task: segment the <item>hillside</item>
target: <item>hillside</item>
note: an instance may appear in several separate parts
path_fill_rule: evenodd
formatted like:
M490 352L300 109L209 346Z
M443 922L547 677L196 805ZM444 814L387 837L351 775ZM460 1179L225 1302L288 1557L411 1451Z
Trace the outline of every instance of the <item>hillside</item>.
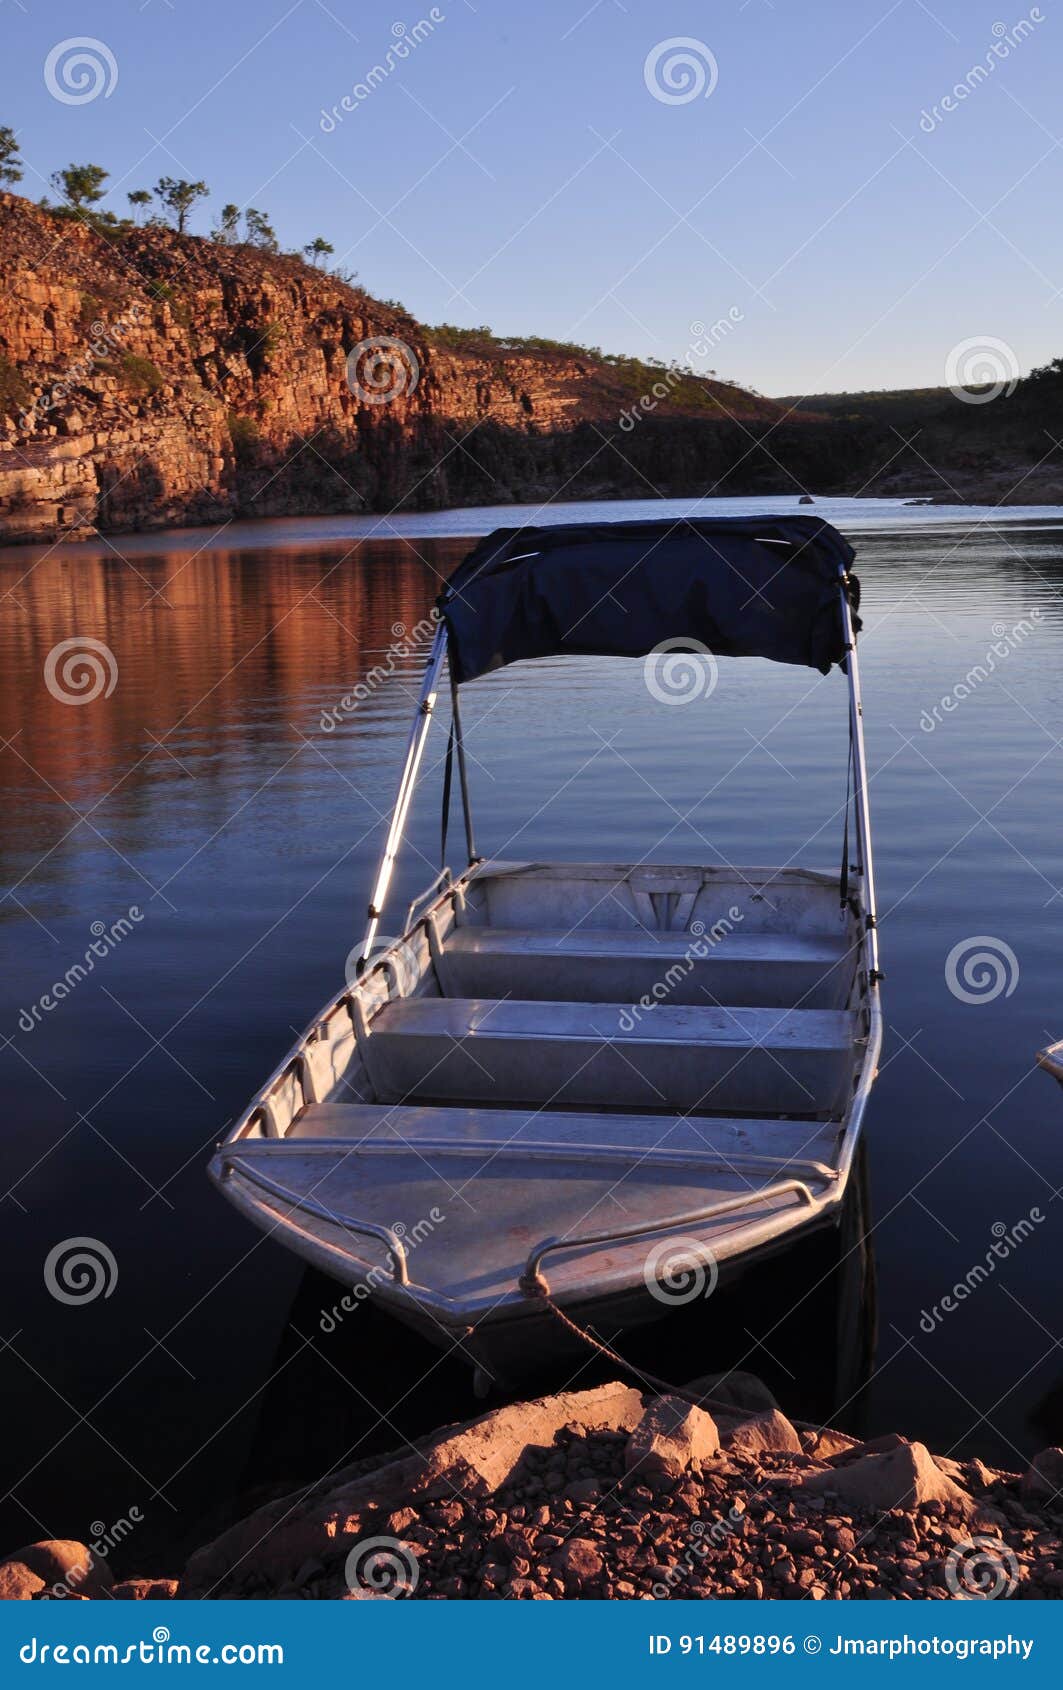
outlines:
M904 494L1014 503L1063 502L1061 454L1055 446L1063 378L1052 365L990 404L966 404L945 389L767 399L723 381L537 338L499 340L487 329L426 328L395 303L382 302L302 259L243 242L226 245L159 226L103 228L0 192L0 543L223 521L231 518L548 500L790 492ZM390 350L382 360L372 347L382 336Z
M922 494L937 503L969 502L1008 505L1063 504L1063 450L1056 444L1063 430L1063 373L1058 359L992 396L989 389L973 387L961 398L948 387L794 396L777 401L794 415L826 417L876 442L862 490L869 495Z
M156 226L99 234L84 221L58 217L16 196L0 193L0 541L224 521L230 517L567 498L790 491L809 483L839 489L852 471L851 430L817 417L784 417L784 407L731 385L546 342L497 341L486 331L428 330L395 305L383 303L304 261L243 244L223 245ZM391 366L359 361L355 393L347 380L348 353L380 335L402 343ZM650 412L637 408L656 382L664 391Z

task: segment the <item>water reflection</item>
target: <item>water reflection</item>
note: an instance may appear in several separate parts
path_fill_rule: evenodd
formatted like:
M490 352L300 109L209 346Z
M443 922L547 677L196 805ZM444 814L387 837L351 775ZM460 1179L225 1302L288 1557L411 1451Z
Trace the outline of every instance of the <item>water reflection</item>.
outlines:
M411 539L224 547L197 535L117 556L107 549L0 557L0 734L4 807L0 1059L8 1109L0 1142L7 1251L1 1361L10 1424L3 1542L85 1533L91 1521L143 1505L158 1542L195 1541L203 1510L241 1474L261 1423L281 1480L306 1475L315 1401L339 1444L351 1428L349 1395L329 1363L403 1430L463 1412L464 1375L440 1367L398 1414L391 1412L418 1367L372 1315L323 1358L308 1351L298 1265L221 1203L203 1177L210 1147L333 986L360 924L416 690L417 662L402 663L328 734L320 716L367 677L395 635L423 617L466 544L438 534ZM845 1291L846 1338L815 1296L781 1326L773 1312L798 1263L769 1262L745 1301L708 1305L698 1333L648 1335L644 1364L671 1378L746 1359L797 1413L859 1415L870 1431L897 1428L1013 1466L1050 1433L1059 1390L1051 1351L1063 1173L1057 1089L1032 1071L1034 1049L1062 1033L1063 842L1058 825L1063 715L1061 528L1025 517L975 531L908 511L901 527L857 534L865 593L863 659L890 1036L868 1120L879 1272L879 1341L867 1391L869 1298ZM522 665L469 688L466 717L480 849L518 856L836 864L844 786L844 687L838 678L726 663L710 703L682 711L654 706L634 664ZM1015 993L984 1006L962 1004L947 990L943 961L957 940L988 932L1008 942L1021 966ZM1047 1218L997 1278L928 1338L918 1319L983 1253L997 1221L1012 1225L1039 1202ZM86 1235L103 1241L118 1263L114 1294L78 1308L55 1301L43 1283L43 1260L57 1241ZM75 635L105 642L118 666L114 691L83 706L60 703L44 683L49 652ZM397 894L410 897L437 869L441 735L429 751ZM982 660L994 630L1039 609L1038 630L932 734L920 715ZM95 971L26 1032L18 1020L87 949L95 922L112 923L135 903L145 916Z

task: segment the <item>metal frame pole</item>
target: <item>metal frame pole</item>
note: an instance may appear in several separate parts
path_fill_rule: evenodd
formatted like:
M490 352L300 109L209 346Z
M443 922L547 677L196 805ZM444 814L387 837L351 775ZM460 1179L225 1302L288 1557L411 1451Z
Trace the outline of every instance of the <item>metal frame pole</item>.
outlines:
M878 949L877 912L867 788L868 783L863 724L863 711L856 638L848 592L848 573L842 569L840 587L844 635L846 644L850 707L850 719L855 765L854 793L863 884L869 967L873 985L881 978Z
M480 860L476 851L468 783L464 739L459 698L459 689L451 666L450 678L452 711L462 802L468 864L469 868Z
M405 762L386 840L368 910L368 923L359 954L359 968L363 966L373 947L401 842L419 768L436 703L439 678L447 647L446 623L439 623L428 658L420 698L408 742Z

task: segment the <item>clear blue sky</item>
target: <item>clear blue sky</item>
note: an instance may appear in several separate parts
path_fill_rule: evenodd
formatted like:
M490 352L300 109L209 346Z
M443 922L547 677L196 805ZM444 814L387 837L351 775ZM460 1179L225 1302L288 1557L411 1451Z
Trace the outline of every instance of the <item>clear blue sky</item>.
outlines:
M206 178L214 194L194 219L204 233L224 199L265 208L286 247L323 233L372 293L401 300L418 318L575 339L608 349L687 361L692 324L741 313L706 363L768 394L942 383L948 352L963 339L1001 339L1024 370L1063 351L1063 171L1059 0L1043 0L1028 35L927 132L919 120L988 56L1000 30L1032 15L1021 0L649 0L442 0L422 40L326 134L320 118L385 58L398 22L410 30L432 10L420 0L47 0L0 0L5 82L0 121L16 126L29 167L20 189L37 198L55 166L89 159L111 170L120 211L127 191L167 174ZM112 52L119 74L111 95L68 105L47 90L43 64L53 46L76 35L97 38ZM665 104L646 87L645 60L659 42L689 36L711 51L719 77L710 96Z

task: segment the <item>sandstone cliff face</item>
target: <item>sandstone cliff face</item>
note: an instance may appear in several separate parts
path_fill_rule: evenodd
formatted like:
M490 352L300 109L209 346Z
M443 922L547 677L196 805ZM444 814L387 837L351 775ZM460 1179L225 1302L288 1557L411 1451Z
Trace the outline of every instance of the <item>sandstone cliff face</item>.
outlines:
M149 228L106 240L76 221L59 219L15 196L0 193L0 541L36 540L255 516L538 498L704 492L743 464L741 490L792 488L821 452L822 426L807 421L778 430L779 406L722 384L702 383L696 419L674 397L627 433L617 419L637 395L612 366L560 352L483 356L442 349L410 316L294 259ZM355 391L348 381L348 354L380 336L403 344L390 366L359 356ZM771 452L749 449L771 430Z

